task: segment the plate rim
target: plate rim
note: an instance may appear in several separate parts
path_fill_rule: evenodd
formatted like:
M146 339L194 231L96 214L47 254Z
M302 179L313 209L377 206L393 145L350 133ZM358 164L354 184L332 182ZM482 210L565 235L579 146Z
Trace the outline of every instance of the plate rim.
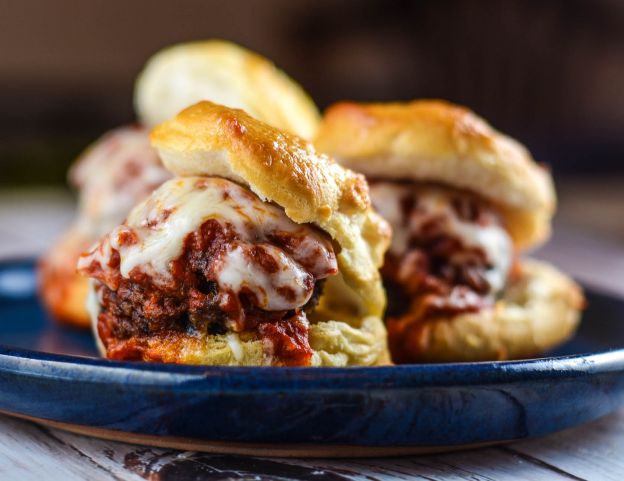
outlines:
M96 383L102 382L128 385L130 380L134 384L161 386L191 382L199 382L202 389L245 391L279 390L296 385L297 390L325 390L338 391L358 389L382 388L396 390L419 387L445 387L506 384L522 381L536 381L579 377L624 370L624 349L616 349L587 354L580 354L510 361L493 361L462 363L415 364L392 366L358 367L323 367L221 366L185 365L119 361L112 361L107 359L49 353L0 345L0 372L12 372L17 374Z

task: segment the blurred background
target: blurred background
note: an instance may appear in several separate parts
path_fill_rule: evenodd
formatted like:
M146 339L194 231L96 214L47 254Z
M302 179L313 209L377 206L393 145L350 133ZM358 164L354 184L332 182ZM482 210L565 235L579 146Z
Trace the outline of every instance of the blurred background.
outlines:
M5 190L4 207L13 206L25 187L34 196L53 188L62 193L67 166L87 144L109 128L133 121L132 97L133 81L148 57L163 46L187 40L217 37L232 40L267 56L305 87L321 108L341 99L369 101L426 97L447 99L470 107L497 127L524 142L538 160L551 165L558 180L561 202L559 221L565 230L569 224L580 227L576 230L624 242L624 164L621 160L624 149L624 2L617 0L553 0L531 1L497 0L376 1L370 0L186 0L170 1L40 0L0 1L0 189Z
M464 104L486 117L494 125L527 143L536 157L562 172L624 172L620 156L624 147L624 2L617 0L470 1L464 0L408 1L316 0L153 1L60 0L53 2L42 0L2 1L0 39L0 118L2 185L63 183L67 165L87 142L107 129L133 120L132 99L133 80L149 56L163 46L187 40L217 37L233 40L265 55L301 83L322 108L340 99L369 100L411 99L421 97L442 98Z

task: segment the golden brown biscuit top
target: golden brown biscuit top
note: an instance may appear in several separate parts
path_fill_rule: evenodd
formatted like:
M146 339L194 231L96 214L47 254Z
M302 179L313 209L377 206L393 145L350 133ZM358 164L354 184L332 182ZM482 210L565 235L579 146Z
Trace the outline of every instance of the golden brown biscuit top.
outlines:
M135 88L135 104L138 116L142 122L149 126L153 126L168 119L183 109L201 100L207 100L234 108L241 108L251 115L273 126L296 134L308 139L312 138L318 125L320 115L316 106L300 85L264 57L233 43L221 40L208 40L180 44L163 49L150 58L137 80Z
M536 163L527 150L518 142L492 128L486 121L467 109L440 100L419 100L410 102L360 104L344 102L333 105L326 112L319 129L315 143L318 149L331 155L345 165L373 178L404 179L441 183L473 191L499 205L506 215L510 232L519 248L537 245L548 236L550 221L555 209L555 193L550 173L542 166Z
M367 184L364 177L338 165L330 157L318 153L311 144L296 136L276 129L240 111L205 101L186 109L172 119L156 127L151 134L152 143L158 151L165 166L179 176L216 176L226 178L247 186L263 200L274 202L284 208L286 215L297 223L313 223L326 231L339 246L337 258L341 275L345 282L359 297L363 313L381 315L385 301L378 270L389 241L389 226L371 210Z

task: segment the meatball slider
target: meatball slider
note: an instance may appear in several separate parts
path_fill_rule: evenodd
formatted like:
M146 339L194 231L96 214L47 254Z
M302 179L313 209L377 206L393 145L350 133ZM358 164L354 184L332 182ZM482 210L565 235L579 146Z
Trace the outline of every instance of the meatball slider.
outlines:
M317 153L309 143L257 120L242 111L202 101L156 128L150 137L165 166L180 177L168 181L132 211L125 222L113 230L79 260L79 270L94 279L94 321L103 352L108 358L192 364L225 365L329 366L374 365L389 361L382 315L385 299L378 270L389 242L389 226L371 210L365 178L334 163L329 157Z
M582 291L568 278L547 264L518 258L522 250L539 245L548 238L551 218L555 208L555 195L550 173L535 162L525 148L514 140L496 131L472 112L445 102L424 100L407 103L373 104L340 103L329 108L321 124L316 142L317 148L333 156L344 165L365 174L370 182L373 205L392 226L393 238L381 273L390 299L386 317L390 347L395 362L471 361L531 357L542 353L570 337L576 328L583 303Z
M166 48L151 57L137 79L135 87L135 107L140 120L146 125L153 126L169 119L185 108L201 100L207 100L233 108L243 109L252 116L273 126L308 139L312 138L316 130L320 116L314 103L300 85L293 80L266 58L233 43L221 40L207 40L180 44Z

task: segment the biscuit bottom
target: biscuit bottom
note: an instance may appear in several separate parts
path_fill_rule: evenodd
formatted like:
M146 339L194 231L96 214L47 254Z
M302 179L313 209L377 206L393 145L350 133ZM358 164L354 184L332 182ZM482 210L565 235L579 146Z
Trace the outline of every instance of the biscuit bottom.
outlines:
M409 322L408 317L387 319L390 348L395 362L441 362L498 360L528 358L544 353L570 338L578 325L581 310L585 302L580 288L569 278L548 264L529 259L519 261L508 285L493 304L476 312L469 312L456 315L441 315L417 322Z

